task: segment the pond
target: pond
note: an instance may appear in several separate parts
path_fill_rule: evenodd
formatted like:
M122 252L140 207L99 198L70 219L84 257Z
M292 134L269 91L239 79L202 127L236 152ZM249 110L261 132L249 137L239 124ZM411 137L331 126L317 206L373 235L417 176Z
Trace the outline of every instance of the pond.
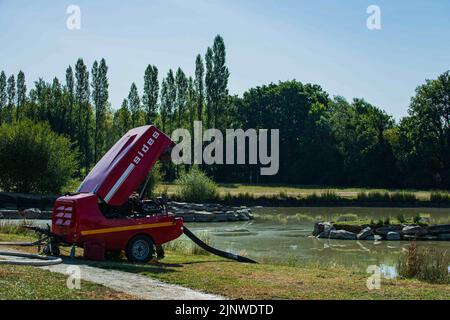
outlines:
M450 209L426 208L302 208L258 208L252 209L256 219L250 222L208 223L190 223L186 225L197 234L207 232L215 247L228 250L234 253L244 253L248 256L258 261L269 261L300 264L314 264L329 265L336 264L359 269L365 271L369 265L376 265L381 267L384 274L388 276L395 276L395 266L402 249L411 242L405 241L358 241L319 239L311 236L314 222L322 220L334 220L340 216L352 214L364 219L383 220L389 217L394 218L402 214L405 218L411 218L419 214L427 218L433 223L450 223ZM429 246L450 249L450 242L428 241L420 241L417 246Z

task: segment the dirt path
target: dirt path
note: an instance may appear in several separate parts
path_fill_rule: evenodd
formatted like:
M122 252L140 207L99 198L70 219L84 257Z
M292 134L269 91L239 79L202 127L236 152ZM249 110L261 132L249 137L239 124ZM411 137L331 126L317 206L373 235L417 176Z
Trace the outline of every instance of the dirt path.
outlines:
M81 279L103 285L114 290L126 293L142 299L153 300L213 300L224 299L224 297L205 293L180 286L165 283L142 275L115 270L108 270L91 266L79 261L65 260L63 264L40 268L54 272L66 274L68 266L79 266L81 273Z

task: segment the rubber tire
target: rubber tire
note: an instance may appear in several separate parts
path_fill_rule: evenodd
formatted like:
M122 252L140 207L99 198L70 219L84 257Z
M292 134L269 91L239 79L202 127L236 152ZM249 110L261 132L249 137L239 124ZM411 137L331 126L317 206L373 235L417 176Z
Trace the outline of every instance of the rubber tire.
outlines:
M155 252L154 244L150 237L143 235L140 235L136 236L130 240L125 251L127 259L131 262L140 263L146 263L150 261L153 257ZM148 254L142 257L137 257L133 255L133 247L138 241L142 241L147 244L149 251L148 249Z

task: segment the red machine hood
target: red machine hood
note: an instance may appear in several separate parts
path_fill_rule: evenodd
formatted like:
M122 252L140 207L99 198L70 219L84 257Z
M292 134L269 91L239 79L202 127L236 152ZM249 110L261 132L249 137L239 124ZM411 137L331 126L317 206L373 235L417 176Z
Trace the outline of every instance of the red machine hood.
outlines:
M138 188L161 155L168 151L174 146L174 142L170 138L155 127L150 125L132 129L119 140L102 158L91 171L81 184L77 191L83 193L95 193L108 204L118 206L124 204L132 193Z

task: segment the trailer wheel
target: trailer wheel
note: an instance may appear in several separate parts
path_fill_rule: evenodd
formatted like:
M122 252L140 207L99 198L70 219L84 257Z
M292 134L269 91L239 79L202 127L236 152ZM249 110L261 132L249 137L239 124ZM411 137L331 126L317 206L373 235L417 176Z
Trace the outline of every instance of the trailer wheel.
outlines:
M152 240L148 236L142 235L138 235L130 240L127 246L126 251L126 255L128 260L132 262L145 263L151 260L155 252L154 248L154 244Z

